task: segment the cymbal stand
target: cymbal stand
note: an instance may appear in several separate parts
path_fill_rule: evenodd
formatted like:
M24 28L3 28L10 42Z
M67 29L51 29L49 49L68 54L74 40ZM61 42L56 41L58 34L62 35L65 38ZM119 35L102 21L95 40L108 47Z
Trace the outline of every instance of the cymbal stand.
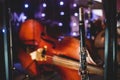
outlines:
M82 79L80 80L89 80L87 68L86 56L87 56L85 44L85 33L84 20L84 11L83 7L80 7L79 10L79 25L80 31L79 29L80 33L80 42L81 40L80 45L80 57L81 55L80 64L80 68L81 68L80 72L82 77L81 76Z

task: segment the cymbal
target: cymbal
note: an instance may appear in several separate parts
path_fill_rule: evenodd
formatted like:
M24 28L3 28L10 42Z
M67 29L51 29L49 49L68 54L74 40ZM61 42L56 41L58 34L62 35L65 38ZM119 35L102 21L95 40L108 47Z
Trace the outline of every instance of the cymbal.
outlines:
M81 7L83 7L87 8L89 3L88 0L74 0L75 3ZM103 7L102 2L94 1L92 1L92 5L91 8L94 9L103 9Z

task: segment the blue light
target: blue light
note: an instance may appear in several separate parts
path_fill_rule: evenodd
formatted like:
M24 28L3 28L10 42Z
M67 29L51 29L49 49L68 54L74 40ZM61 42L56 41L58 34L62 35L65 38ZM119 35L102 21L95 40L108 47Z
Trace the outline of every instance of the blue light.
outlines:
M43 7L47 7L47 4L45 3L43 3Z
M27 8L30 6L27 4L25 4L24 7Z
M90 33L87 33L87 38L90 39Z
M60 1L60 4L61 6L65 4L64 3L63 1Z
M5 33L5 29L2 29L2 32Z
M61 13L60 11L60 15L64 15L64 14L63 10Z

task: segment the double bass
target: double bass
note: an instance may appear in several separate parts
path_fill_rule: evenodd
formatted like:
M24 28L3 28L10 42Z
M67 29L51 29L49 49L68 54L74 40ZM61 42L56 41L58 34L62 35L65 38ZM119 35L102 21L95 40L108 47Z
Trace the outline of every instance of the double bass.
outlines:
M80 57L79 55L80 51L80 40L77 39L72 37L66 37L59 39L61 40L55 39L47 35L45 31L45 27L36 20L32 19L29 19L27 20L21 24L20 30L19 33L19 38L22 44L23 44L21 48L20 49L18 57L21 63L24 68L25 69L32 75L36 76L37 75L41 75L43 70L43 72L49 70L51 71L51 69L56 71L57 72L58 72L61 77L62 80L81 80L81 74L79 73L80 67L79 63ZM90 66L93 65L97 65L91 57L89 53L89 51L87 51L88 53L86 54L88 54L86 59L88 64L87 68L90 74L94 74L101 75L103 74L103 70L101 68ZM91 48L90 44L89 46L88 44L88 48ZM42 66L44 68L39 68ZM49 67L52 66L52 68ZM47 65L47 69L46 67Z

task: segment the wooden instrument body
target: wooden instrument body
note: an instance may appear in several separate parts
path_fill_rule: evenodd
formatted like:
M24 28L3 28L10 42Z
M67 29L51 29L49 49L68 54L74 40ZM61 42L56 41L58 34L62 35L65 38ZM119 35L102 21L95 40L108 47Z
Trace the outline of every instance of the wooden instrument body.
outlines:
M59 41L59 40L54 39L46 35L47 34L42 35L44 31L42 24L41 26L37 21L30 19L32 20L27 20L26 22L21 25L21 29L20 30L19 35L21 42L25 45L32 45L36 47L34 51L37 51L37 49L42 48L45 46L47 46L46 55L51 56L51 58L47 58L47 60L43 61L37 60L39 61L37 61L33 59L32 60L30 53L32 53L28 51L28 52L21 48L18 56L21 62L21 63L26 70L33 75L39 75L40 71L39 69L38 71L38 65L46 64L55 65L55 67L58 69L55 69L60 74L62 78L62 80L81 80L81 74L80 76L78 70L74 69L71 69L63 66L57 65L54 64L55 60L53 62L53 58L56 54L58 56L62 55L73 59L79 61L80 57L80 41L78 39L71 37L65 37ZM87 61L90 65L91 64L95 65L95 63L92 59L88 53L87 60ZM89 49L91 48L90 43L88 43L88 47ZM54 70L54 68L52 69Z

